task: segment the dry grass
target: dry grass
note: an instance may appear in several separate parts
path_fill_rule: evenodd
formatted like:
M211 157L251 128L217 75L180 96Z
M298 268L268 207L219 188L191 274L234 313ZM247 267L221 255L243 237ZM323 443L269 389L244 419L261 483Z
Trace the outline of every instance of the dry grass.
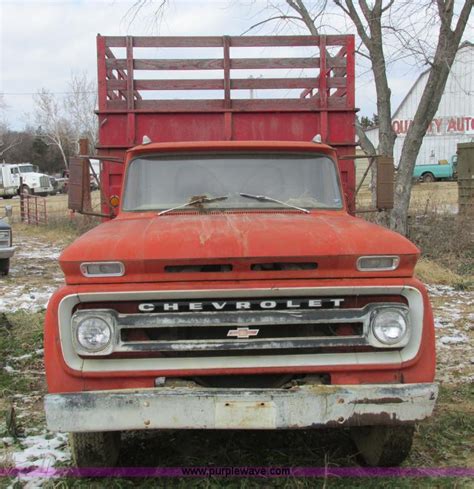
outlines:
M458 202L458 195L457 182L436 182L432 183L417 183L413 186L410 204L410 213L415 214L424 213L428 211L449 211L453 212L457 208ZM364 185L361 189L357 197L357 208L366 208L371 207L371 195L368 187Z
M425 283L434 284L449 285L458 288L466 288L469 284L469 278L464 277L433 261L425 258L422 258L416 265L415 273L418 279Z
M11 451L7 448L6 448L1 451L3 452L0 456L0 469L4 470L8 469L12 469L16 466L15 465Z
M433 267L433 274L438 275L439 279L443 279L443 272L446 276L444 280L455 279L454 275L461 275L464 282L474 284L474 224L472 218L455 215L444 214L437 212L429 212L424 215L420 215L410 221L408 237L422 250L423 257L431 262L436 262L438 268Z

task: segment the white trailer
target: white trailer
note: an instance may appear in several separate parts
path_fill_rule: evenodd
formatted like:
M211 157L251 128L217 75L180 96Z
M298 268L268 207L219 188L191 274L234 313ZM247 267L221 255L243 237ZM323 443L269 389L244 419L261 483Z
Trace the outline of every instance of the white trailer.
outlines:
M5 199L9 199L18 194L18 186L13 176L10 166L5 164L0 164L0 197L3 197Z

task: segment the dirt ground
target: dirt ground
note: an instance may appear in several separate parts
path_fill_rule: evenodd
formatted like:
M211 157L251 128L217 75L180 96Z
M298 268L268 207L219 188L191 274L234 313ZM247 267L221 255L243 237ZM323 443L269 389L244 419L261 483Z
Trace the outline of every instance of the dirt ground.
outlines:
M43 369L42 327L45 307L52 292L64 282L57 261L60 252L72 238L70 234L29 228L15 224L14 231L18 249L12 261L10 277L0 279L0 415L0 469L13 466L46 468L68 466L71 461L65 434L49 434L45 429L42 398L46 390ZM412 467L432 467L443 466L474 467L472 448L474 444L474 402L474 290L459 290L454 286L428 283L434 311L438 358L436 378L442 385L440 399L434 417L418 429L412 454L405 465ZM301 466L356 466L354 451L346 432L305 432L290 433L179 432L131 434L124 438L121 463L127 466L181 466L191 465L242 466L246 465ZM468 480L425 479L415 481L364 480L293 481L290 487L471 487ZM158 487L149 481L117 480L113 482L28 479L0 479L0 487L131 487L137 483L142 487ZM215 480L184 482L177 487L254 487L252 483ZM270 486L289 487L281 481Z

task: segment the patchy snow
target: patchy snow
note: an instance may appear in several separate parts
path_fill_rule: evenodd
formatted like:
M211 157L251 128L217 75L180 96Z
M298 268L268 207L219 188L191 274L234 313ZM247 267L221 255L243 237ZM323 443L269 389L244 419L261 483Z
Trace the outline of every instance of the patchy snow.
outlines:
M62 251L60 247L49 244L45 245L45 242L36 238L28 237L28 240L23 239L21 243L15 244L16 248L15 255L20 261L25 259L38 261L45 260L52 260L56 261L59 257Z
M1 287L0 291L3 292L0 297L0 312L9 313L21 310L29 312L37 312L45 309L52 294L56 289L53 287L46 287L38 289L34 291L26 291L27 286L13 286L11 287Z
M455 344L464 343L468 341L468 337L467 336L462 334L457 334L459 335L449 336L444 336L440 338L440 342L445 345L450 344Z
M9 357L7 358L11 361L17 362L15 361L21 361L27 359L29 359L33 357L33 354L25 354L20 356L14 357Z
M15 445L12 438L3 438L3 443L7 448L9 453L9 457L15 467L19 468L44 471L55 467L58 462L63 463L69 461L71 457L67 442L67 435L62 433L51 433L44 431L39 434L32 434L28 435L23 438L18 438ZM16 487L18 482L25 482L24 488L39 488L49 481L44 478L27 475L17 476L9 487Z
M441 382L454 383L463 383L472 382L474 378L474 368L472 362L466 360L474 356L474 292L470 290L456 290L452 287L444 285L428 285L427 288L431 297L433 307L437 352L437 372L436 379Z
M16 372L16 370L12 367L10 365L6 365L2 368L8 373L11 374Z
M11 455L16 467L20 468L31 467L35 467L45 469L52 467L58 462L63 462L70 459L70 455L67 446L67 435L62 433L47 433L45 432L39 435L31 435L18 440L20 445L20 450L14 451Z

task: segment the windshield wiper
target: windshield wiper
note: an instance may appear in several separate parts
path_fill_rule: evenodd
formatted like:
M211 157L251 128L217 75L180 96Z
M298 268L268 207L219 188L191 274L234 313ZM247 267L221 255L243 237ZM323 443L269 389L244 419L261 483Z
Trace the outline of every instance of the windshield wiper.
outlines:
M211 198L205 196L201 196L192 199L192 200L184 204L167 209L162 211L157 214L160 216L175 210L183 208L190 206L210 203L214 202L221 201L228 199L228 196L222 196Z
M263 202L273 202L278 203L285 206L299 210L305 213L310 213L310 211L306 209L287 203L267 196L261 195L255 195L244 193L239 193L239 195L245 198L248 198L256 200Z

